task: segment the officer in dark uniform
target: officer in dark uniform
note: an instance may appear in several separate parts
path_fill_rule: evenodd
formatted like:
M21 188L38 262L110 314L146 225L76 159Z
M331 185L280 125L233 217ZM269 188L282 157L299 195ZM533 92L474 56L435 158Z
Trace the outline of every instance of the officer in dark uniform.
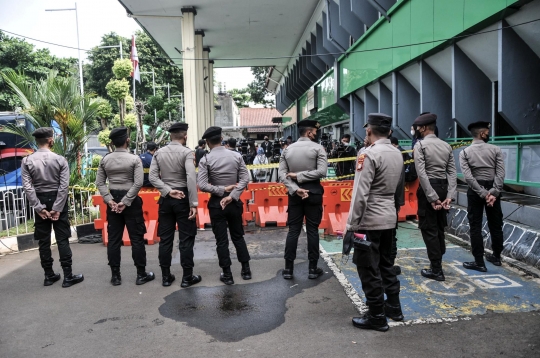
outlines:
M96 180L96 185L107 206L108 236L109 240L107 250L109 265L112 271L111 284L116 286L121 284L121 275L120 271L122 238L125 227L127 229L131 243L133 261L137 269L136 285L141 285L154 279L154 273L145 271L146 263L146 256L144 238L146 231L142 207L142 199L137 195L143 183L143 172L141 160L135 155L129 152L129 145L128 130L123 126L112 130L109 137L115 147L115 151L104 156L99 165Z
M338 158L352 158L356 157L356 151L351 142L351 134L344 134L341 139L341 146L343 146L343 150L338 150ZM354 160L349 160L347 161L337 162L337 176L343 176L353 174ZM352 177L343 178L349 181Z
M288 220L289 230L286 241L285 250L285 268L282 273L284 279L292 279L299 235L305 218L308 246L309 273L308 278L313 280L323 274L323 270L317 267L319 256L319 235L318 228L322 218L322 197L324 190L319 180L326 177L328 164L326 152L322 146L315 141L320 124L314 120L304 120L297 123L300 137L297 142L290 145L284 150L280 159L278 174L279 179L288 189Z
M437 137L435 133L437 115L430 113L419 116L413 123L418 139L423 138L415 143L414 152L415 166L420 183L417 193L419 225L427 250L428 257L431 263L430 268L421 270L422 276L439 281L444 281L445 277L442 268L442 258L446 251L444 230L447 225L447 212L450 208L450 204L455 194L457 186L457 178L453 152L451 146Z
M212 227L216 240L217 252L219 264L223 271L219 279L228 286L234 284L233 276L231 270L231 261L228 246L227 225L237 253L237 257L242 266L241 275L244 280L251 280L251 272L249 264L250 256L244 238L244 233L242 222L243 205L240 196L249 183L249 173L239 152L233 151L221 146L222 136L222 129L218 127L209 127L201 138L205 139L210 149L210 153L206 154L199 163L198 182L200 190L211 194L208 206Z
M366 125L366 142L371 144L357 158L352 200L346 227L347 233L344 241L348 241L351 236L356 232L364 233L367 239L354 244L354 254L353 261L356 265L369 310L363 317L353 318L352 322L355 327L380 331L388 331L387 317L397 321L404 320L399 299L400 284L393 267L393 262L391 258L392 244L392 236L396 222L395 195L400 181L403 175L403 160L400 152L392 146L388 137L393 119L384 113L373 113L368 115L368 121ZM387 300L383 299L386 293Z
M181 287L188 287L201 281L201 276L193 274L194 263L193 258L193 250L196 233L196 217L198 201L194 155L193 151L186 147L188 124L184 123L173 123L169 129L171 139L170 143L156 152L152 161L150 172L150 181L160 192L158 234L160 238L159 249L159 259L163 277L162 286L170 286L176 278L170 271L174 238L177 224L178 225L179 239L180 262L183 269L183 274Z
M468 204L468 216L472 251L475 261L462 263L465 268L483 272L487 271L484 261L484 249L482 232L483 214L485 208L491 238L493 253L486 255L486 260L497 266L501 266L501 253L503 249L503 217L500 197L503 187L505 172L505 167L501 149L494 145L488 143L491 123L481 121L470 124L468 128L473 137L472 144L460 153L459 160L463 175L469 187L467 194Z
M147 142L147 151L143 154L139 155L142 162L144 175L143 183L143 187L153 187L153 186L149 179L149 170L152 160L153 156L156 151L157 147L156 143L152 142Z
M84 277L80 274L72 275L72 254L69 243L71 231L68 215L68 190L70 175L69 166L65 158L50 151L53 146L54 141L53 137L54 133L53 128L43 127L35 130L32 134L35 138L38 150L29 156L22 159L21 172L24 191L30 204L36 212L35 221L34 239L39 241L39 252L42 267L45 273L44 285L49 286L60 279L60 275L53 272L53 261L51 249L51 225L54 230L60 258L60 262L64 273L64 279L62 287L68 287L83 281Z

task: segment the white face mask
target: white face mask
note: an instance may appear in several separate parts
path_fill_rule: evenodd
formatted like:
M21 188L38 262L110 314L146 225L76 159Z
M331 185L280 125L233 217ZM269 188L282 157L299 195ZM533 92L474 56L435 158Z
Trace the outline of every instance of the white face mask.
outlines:
M413 137L415 134L415 130L413 129L412 128L410 132Z
M344 146L348 146L351 144L347 142L342 142Z

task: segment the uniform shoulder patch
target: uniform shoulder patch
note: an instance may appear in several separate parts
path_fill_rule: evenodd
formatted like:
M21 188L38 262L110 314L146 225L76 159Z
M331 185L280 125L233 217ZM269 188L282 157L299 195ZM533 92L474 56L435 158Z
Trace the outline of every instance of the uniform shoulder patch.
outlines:
M359 155L357 159L356 171L362 171L364 165L364 161L366 156L367 155L363 153Z

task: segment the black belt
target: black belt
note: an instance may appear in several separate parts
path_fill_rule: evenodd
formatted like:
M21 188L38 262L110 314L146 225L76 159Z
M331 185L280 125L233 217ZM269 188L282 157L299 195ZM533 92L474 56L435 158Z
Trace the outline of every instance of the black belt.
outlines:
M213 198L216 198L221 199L229 196L230 194L230 192L224 192L224 195L222 196L217 195L213 194L211 194L212 199Z
M128 192L128 190L117 190L111 189L109 190L111 195L115 196L126 195Z
M56 191L51 191L49 192L36 192L36 195L39 196L46 197L50 197L57 196L58 192Z
M187 190L187 187L176 187L171 189L175 190L179 190L183 191Z
M448 183L447 179L429 179L430 184L446 184Z
M493 187L494 182L493 180L489 181L490 180L477 180L477 182L481 185L485 187Z

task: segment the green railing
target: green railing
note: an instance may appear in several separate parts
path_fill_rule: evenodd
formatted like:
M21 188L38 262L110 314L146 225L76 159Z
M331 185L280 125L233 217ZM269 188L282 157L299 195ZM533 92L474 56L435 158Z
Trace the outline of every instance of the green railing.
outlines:
M501 148L505 163L505 183L513 185L540 187L540 134L535 134L531 135L501 136L491 138L490 143ZM467 145L454 148L454 157L456 161L456 168L458 173L458 177L463 178L459 162L459 154ZM445 139L448 143L458 145L459 143L468 144L473 138L449 138ZM405 149L410 149L411 144L411 140L401 140L400 145Z

